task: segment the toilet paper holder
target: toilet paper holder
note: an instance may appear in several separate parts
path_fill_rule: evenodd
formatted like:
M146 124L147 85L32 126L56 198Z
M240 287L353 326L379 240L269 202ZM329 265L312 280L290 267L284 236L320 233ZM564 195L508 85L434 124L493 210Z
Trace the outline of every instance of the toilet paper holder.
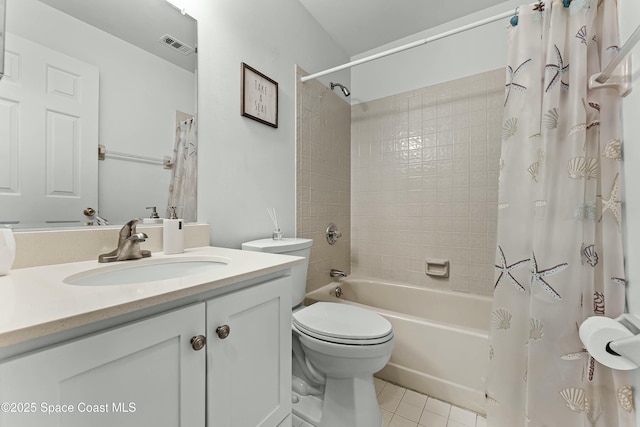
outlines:
M628 330L631 334L630 336L614 339L608 342L605 349L608 354L621 357L633 363L640 368L640 317L633 314L625 313L612 320L618 323ZM587 318L580 327L582 331L583 325L593 318L602 319L602 316L595 316ZM585 344L583 339L583 344Z

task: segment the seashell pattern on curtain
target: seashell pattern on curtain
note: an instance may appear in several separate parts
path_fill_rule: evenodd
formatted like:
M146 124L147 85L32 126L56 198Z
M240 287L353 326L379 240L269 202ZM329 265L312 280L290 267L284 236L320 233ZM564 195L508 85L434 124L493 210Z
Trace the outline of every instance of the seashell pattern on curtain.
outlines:
M578 335L578 327L586 317L597 315L616 317L624 312L626 282L624 278L621 212L622 177L620 173L622 144L619 116L620 100L615 90L588 90L588 78L606 66L618 49L617 1L613 0L556 0L520 6L518 25L507 29L509 50L506 78L499 193L498 246L496 251L494 305L490 321L489 373L486 386L488 425L492 427L635 427L632 380L627 372L614 371L599 364L585 350Z

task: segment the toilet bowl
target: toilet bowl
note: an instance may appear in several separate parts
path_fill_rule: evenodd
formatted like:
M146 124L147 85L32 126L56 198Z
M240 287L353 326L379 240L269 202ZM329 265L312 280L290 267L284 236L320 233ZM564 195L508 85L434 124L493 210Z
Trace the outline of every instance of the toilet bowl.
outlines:
M319 302L294 313L292 328L303 349L307 362L325 377L322 407L322 415L318 427L369 427L382 425L382 417L377 401L373 379L373 374L383 368L390 358L394 342L391 324L384 318L370 311L358 307L336 303Z
M292 269L293 289L292 309L293 371L293 413L315 427L382 427L382 416L377 401L373 379L373 374L383 368L390 358L394 343L393 330L389 321L373 312L359 307L337 303L319 302L307 307L302 306L306 287L306 276L312 239L286 239L280 240L263 239L242 244L243 249L302 256L306 258L306 263Z

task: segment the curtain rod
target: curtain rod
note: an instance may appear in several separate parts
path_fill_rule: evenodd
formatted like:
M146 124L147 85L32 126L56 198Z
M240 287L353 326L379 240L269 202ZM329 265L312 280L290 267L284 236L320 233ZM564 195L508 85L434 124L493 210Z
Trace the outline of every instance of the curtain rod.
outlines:
M316 73L301 77L301 82L305 82L309 80L313 79L348 68L368 62L403 51L416 47L456 34L475 28L512 16L517 15L517 8L516 12L510 11L469 24L420 40L366 57Z

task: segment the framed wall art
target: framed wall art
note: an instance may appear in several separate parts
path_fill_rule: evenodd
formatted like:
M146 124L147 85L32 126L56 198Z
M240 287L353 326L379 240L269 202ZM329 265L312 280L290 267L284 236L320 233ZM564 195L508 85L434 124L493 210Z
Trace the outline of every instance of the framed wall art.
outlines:
M241 63L242 73L242 86L241 115L276 128L278 127L278 83L243 62Z

